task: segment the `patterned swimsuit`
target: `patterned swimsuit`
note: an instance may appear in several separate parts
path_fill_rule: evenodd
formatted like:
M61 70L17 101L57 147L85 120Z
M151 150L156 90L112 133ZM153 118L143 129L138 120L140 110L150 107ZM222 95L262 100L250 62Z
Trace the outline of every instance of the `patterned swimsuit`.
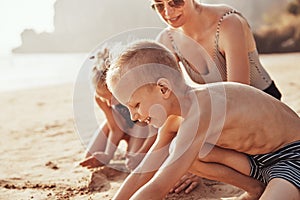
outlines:
M201 74L193 69L189 64L189 62L183 57L178 48L176 44L170 31L168 31L168 35L172 45L173 50L174 50L176 55L180 60L189 76L194 82L202 84L205 83L210 83L214 82L227 81L227 72L226 59L224 55L220 52L219 47L219 43L220 27L225 17L232 14L237 14L242 16L240 13L234 10L232 10L227 12L220 18L216 29L214 49L214 55L212 59L212 64L208 64L209 72L205 74ZM281 94L277 88L269 75L263 67L259 60L259 56L257 50L252 52L248 52L248 55L250 67L250 85L261 90L262 90L276 98L280 100Z
M295 185L300 190L300 140L295 142L291 143L276 151L271 153L255 155L248 155L250 162L251 169L250 176L266 184L268 184L272 179L277 178L281 178Z

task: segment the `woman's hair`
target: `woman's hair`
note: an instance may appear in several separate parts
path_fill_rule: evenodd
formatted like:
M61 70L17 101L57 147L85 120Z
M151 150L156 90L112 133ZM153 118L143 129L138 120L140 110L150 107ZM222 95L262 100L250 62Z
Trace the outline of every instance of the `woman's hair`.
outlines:
M110 54L108 47L105 45L97 52L96 56L92 56L90 59L95 59L94 68L93 66L92 73L92 82L95 88L98 84L105 85L106 85L106 76L108 69L110 66L109 56Z

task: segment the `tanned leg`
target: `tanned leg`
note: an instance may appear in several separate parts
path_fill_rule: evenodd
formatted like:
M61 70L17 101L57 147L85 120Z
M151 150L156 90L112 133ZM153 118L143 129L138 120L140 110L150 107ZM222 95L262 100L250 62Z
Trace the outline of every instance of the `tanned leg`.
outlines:
M300 194L299 190L296 186L289 182L283 179L279 178L273 178L268 184L265 190L260 199L261 200L299 200L300 198Z
M192 166L190 171L200 176L205 178L222 182L233 185L242 189L247 192L238 199L249 200L257 200L261 195L264 189L264 185L259 181L249 176L250 171L250 167L248 159L246 155L235 151L214 146L208 155L205 157L195 161Z

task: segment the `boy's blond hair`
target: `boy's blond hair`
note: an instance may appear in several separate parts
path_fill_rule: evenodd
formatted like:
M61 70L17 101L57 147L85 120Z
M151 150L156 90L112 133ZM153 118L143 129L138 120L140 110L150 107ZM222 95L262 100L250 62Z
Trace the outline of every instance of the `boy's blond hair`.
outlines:
M106 81L109 89L112 91L114 86L116 85L127 72L136 71L135 68L143 68L136 74L131 78L133 82L140 83L138 82L149 83L155 83L158 79L163 77L166 78L175 79L180 82L178 78L182 79L181 72L175 56L174 54L165 47L157 42L153 40L138 40L128 45L125 50L121 52L117 58L112 61L111 66L107 74ZM174 77L174 73L176 74Z

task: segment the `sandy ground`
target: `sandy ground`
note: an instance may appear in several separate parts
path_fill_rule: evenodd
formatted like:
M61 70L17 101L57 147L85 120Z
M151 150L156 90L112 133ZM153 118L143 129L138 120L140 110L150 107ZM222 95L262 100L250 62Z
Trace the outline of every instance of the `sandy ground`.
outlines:
M72 104L73 84L61 85L32 89L0 93L0 104L1 108L0 123L0 156L1 160L0 171L0 200L23 199L110 199L123 181L127 174L110 168L97 169L92 171L79 167L78 162L83 158L85 150L75 128ZM261 55L263 63L284 95L282 100L300 115L300 54L272 55ZM204 199L208 200L228 198L240 195L243 191L228 185L204 179L204 183L189 195L180 194L171 196L166 199ZM112 165L122 167L122 161L116 160Z

